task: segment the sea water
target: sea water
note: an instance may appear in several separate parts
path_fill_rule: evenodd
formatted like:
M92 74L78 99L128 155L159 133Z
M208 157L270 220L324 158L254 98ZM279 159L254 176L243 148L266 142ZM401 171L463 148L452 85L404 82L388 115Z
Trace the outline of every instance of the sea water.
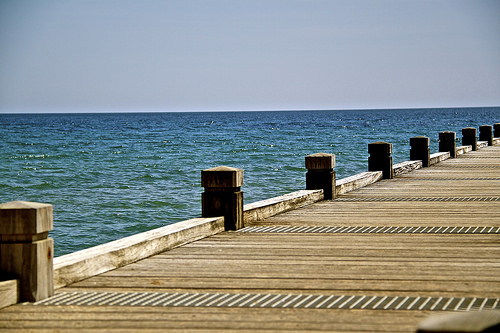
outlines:
M393 143L393 162L398 163L409 159L409 138L420 134L431 138L431 152L438 152L438 132L447 130L455 131L460 145L461 129L470 126L475 127L500 121L500 107L474 108L320 111L123 113L55 114L0 114L0 202L19 200L49 203L54 205L54 231L50 234L55 240L55 252L58 256L201 215L200 170L222 165L244 169L244 198L246 203L262 200L305 188L304 156L318 152L335 153L337 179L353 175L367 170L367 146L369 142L384 141Z

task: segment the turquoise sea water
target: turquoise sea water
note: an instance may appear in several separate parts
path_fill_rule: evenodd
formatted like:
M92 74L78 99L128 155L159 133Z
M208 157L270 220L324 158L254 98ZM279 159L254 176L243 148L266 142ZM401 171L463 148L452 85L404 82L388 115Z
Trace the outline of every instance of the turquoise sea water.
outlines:
M50 203L54 205L55 230L50 234L54 237L57 256L197 216L201 215L201 200L200 171L214 166L225 165L244 169L244 200L248 203L269 198L305 188L304 156L318 152L335 153L337 180L367 170L367 143L381 140L393 143L393 162L398 163L409 159L409 137L423 135L431 137L431 152L438 152L438 132L447 130L456 131L459 140L462 128L500 122L500 107L488 108L473 108L388 110L245 112L157 113L31 114L0 114L0 202L20 200Z

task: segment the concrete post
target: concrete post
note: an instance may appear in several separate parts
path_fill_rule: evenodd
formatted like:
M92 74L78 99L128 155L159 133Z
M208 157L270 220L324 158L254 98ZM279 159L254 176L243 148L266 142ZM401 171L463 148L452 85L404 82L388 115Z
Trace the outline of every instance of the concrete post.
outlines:
M477 150L477 138L476 134L477 132L476 128L470 127L466 128L462 128L462 145L470 145L472 146L472 150L475 151Z
M455 158L456 156L456 133L454 132L449 131L439 132L439 152L449 152L451 158Z
M324 200L331 200L335 199L336 195L335 189L336 183L335 171L333 170L335 166L335 154L319 153L305 156L305 165L307 170L306 177L306 190L323 189L324 191Z
M420 136L410 138L410 160L422 160L422 167L428 167L430 162L430 154L429 143L430 141L428 137Z
M19 300L33 302L52 296L54 292L53 281L53 239L48 237L48 232L53 229L53 207L49 204L31 202L15 201L0 204L0 270L2 274L19 280Z
M224 216L225 224L225 230L237 230L244 227L243 218L243 192L239 190L243 183L243 170L224 166L221 166L201 171L201 184L206 191L202 194L202 217L211 217Z
M493 126L489 125L483 125L479 127L479 140L482 141L486 141L488 142L488 146L492 146L493 144Z
M500 137L500 123L496 123L492 126L494 126L494 137Z
M368 171L382 171L384 179L393 179L392 160L392 155L391 157L392 149L392 144L380 141L378 142L368 144L368 151L369 155L368 162Z

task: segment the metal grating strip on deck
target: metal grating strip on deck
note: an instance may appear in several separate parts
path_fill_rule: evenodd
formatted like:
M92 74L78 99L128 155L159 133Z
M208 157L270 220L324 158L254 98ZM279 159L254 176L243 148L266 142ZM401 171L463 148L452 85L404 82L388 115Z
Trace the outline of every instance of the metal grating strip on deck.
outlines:
M492 165L494 164L486 165L480 165L466 164L468 165L460 164L452 164L448 163L443 165L439 163L432 166L434 168L458 168L462 169L466 168L469 169L496 169L500 168L500 165Z
M394 234L470 234L500 234L500 226L448 226L434 227L430 226L426 227L414 226L378 226L370 227L362 226L340 227L318 227L312 230L302 230L303 227L295 226L253 226L243 228L235 232L246 233L350 233L360 233L364 234L369 233L376 233L385 234L389 233Z
M409 201L426 202L432 201L439 202L465 202L478 201L483 202L496 201L500 201L500 197L496 196L475 196L473 197L339 197L335 199L335 201L342 202L405 202Z
M453 177L431 178L426 178L420 177L416 178L410 177L396 177L398 178L393 178L393 181L414 181L412 182L419 181L449 181L464 180L485 181L500 181L500 177Z
M301 294L252 294L240 293L236 294L216 293L176 293L142 292L59 292L56 296L34 303L23 303L27 306L125 306L134 307L141 306L164 307L213 307L278 308L336 309L390 310L422 311L461 311L500 310L499 298L450 297L411 296L333 295Z
M470 155L464 154L459 156L460 159L466 158L470 160L475 160L492 159L498 159L498 157L496 156L484 156Z

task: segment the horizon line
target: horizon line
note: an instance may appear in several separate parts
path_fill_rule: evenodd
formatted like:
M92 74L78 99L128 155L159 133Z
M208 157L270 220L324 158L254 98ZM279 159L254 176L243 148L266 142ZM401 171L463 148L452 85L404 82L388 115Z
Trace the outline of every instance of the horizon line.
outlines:
M65 110L57 111L29 111L25 110L19 111L0 111L0 114L96 114L100 113L105 114L141 113L203 113L226 112L301 112L324 111L376 111L387 110L391 111L398 110L414 110L437 109L466 109L489 108L498 108L500 105L491 105L487 106L449 106L427 107L399 107L377 108L351 108L329 109L271 109L249 110L239 110L235 109L231 110L167 110L146 110L142 111L138 110L110 110L88 111L63 111Z

